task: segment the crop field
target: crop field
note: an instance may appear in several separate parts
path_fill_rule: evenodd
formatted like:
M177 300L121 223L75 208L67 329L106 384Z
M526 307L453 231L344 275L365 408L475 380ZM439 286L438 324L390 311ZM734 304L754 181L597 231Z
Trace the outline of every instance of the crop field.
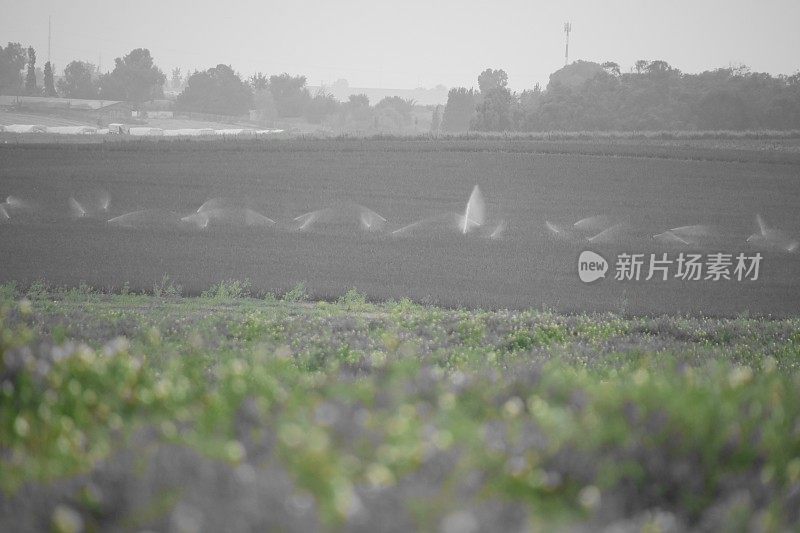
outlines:
M27 285L40 279L59 285L77 286L82 281L96 287L147 290L166 274L191 295L225 279L249 280L255 291L280 293L303 281L314 298L330 299L354 286L373 300L409 298L450 307L548 309L560 312L611 311L627 314L792 315L800 309L800 255L775 248L756 249L747 237L758 232L756 215L789 239L800 237L800 158L790 138L774 150L746 139L709 146L707 141L639 142L635 140L564 141L502 140L298 140L276 141L162 141L116 142L97 145L0 144L0 196L21 198L31 209L0 223L1 280ZM695 248L704 253L763 253L761 271L757 280L613 280L613 263L606 279L585 286L577 277L577 258L582 249L592 249L610 260L620 253L668 253L672 257ZM167 221L193 214L205 201L218 197L230 197L276 223L270 228L224 224L193 231ZM566 228L581 219L600 215L622 223L625 231L611 240L561 242L547 230L546 221ZM330 207L335 210L352 202L387 220L382 231L364 231L352 220L319 221L299 232L294 219ZM462 233L441 221L463 210L476 183L485 196L487 232ZM713 241L682 246L652 240L667 229L693 225L713 228ZM100 191L110 200L104 213L71 218L69 198L88 198ZM145 209L133 227L109 225L107 219ZM420 220L414 231L392 232ZM505 229L495 238L487 238L492 228Z
M668 140L392 139L159 141L118 139L101 144L21 142L0 146L0 323L0 531L440 531L787 531L800 526L800 280L799 155L795 140L723 139ZM694 280L677 276L616 280L614 260L626 254L650 254L662 260L688 254L761 254L759 274ZM577 263L584 250L609 260L605 278L583 283Z
M372 305L352 289L333 302L310 303L300 285L280 297L251 298L247 284L229 281L207 289L201 297L183 298L167 280L151 295L100 293L88 287L59 288L37 283L24 290L11 283L0 287L0 525L2 531L316 531L574 531L793 530L800 522L800 328L797 319L626 318L615 314L562 315L540 311L467 311L417 305L408 299Z

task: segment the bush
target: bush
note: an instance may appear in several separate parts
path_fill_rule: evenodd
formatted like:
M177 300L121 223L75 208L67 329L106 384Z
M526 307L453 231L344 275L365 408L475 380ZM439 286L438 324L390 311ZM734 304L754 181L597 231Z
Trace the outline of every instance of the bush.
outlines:
M250 288L251 284L249 280L245 279L244 281L234 280L228 280L222 281L202 293L202 297L218 301L242 298L250 296Z
M339 298L338 303L344 306L349 310L355 310L362 309L366 304L366 296L358 292L357 288L350 288L343 296Z
M162 278L159 282L155 282L153 286L153 295L158 298L175 298L180 296L182 292L182 286L174 283L170 278L168 274L164 274Z
M294 287L284 294L283 299L284 302L292 302L294 303L308 301L308 296L304 282L298 282Z

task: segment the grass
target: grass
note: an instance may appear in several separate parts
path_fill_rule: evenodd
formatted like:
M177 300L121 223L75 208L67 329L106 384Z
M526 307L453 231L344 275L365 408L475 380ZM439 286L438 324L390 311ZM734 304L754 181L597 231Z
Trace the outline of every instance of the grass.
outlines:
M14 285L0 286L0 484L7 504L0 505L0 528L64 530L77 522L89 529L144 528L157 530L194 521L212 529L342 529L437 530L449 527L495 529L599 528L609 526L784 530L797 527L800 490L800 319L717 319L671 316L564 315L540 311L450 310L403 301L375 304L352 288L335 303L307 301L301 284L280 299L248 297L248 284L224 281L195 299L173 295L165 278L158 295L101 293L88 287L69 291L36 284L24 292Z

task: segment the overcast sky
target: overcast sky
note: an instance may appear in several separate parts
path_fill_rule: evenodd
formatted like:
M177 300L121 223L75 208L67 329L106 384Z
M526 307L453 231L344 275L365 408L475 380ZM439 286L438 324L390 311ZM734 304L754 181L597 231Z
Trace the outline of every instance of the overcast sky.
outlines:
M0 0L0 42L15 41L36 47L41 65L46 61L48 15L52 16L52 59L59 73L73 58L96 63L102 58L102 70L113 68L113 59L136 47L147 47L167 75L172 67L203 69L224 62L246 76L254 72L305 74L311 86L345 77L353 87L410 88L421 86L476 86L477 73L488 67L506 69L512 89L531 88L536 81L546 85L550 73L564 65L564 21L571 20L570 60L616 61L627 71L636 59L662 59L687 73L743 63L758 71L790 74L800 69L800 0L584 0L562 1L511 0L484 1L474 0L294 0L228 1L178 0Z

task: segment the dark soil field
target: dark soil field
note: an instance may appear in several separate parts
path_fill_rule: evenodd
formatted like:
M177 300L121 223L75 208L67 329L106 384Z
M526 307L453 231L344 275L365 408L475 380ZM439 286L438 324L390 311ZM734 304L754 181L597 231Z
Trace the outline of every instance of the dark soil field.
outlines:
M31 209L0 224L0 281L15 281L23 285L42 279L53 285L77 286L82 280L95 287L149 289L166 274L190 295L226 279L249 279L255 291L280 293L303 281L314 298L333 298L352 286L375 300L407 297L440 305L491 308L547 308L562 312L607 310L629 314L688 313L710 315L792 315L800 310L800 254L765 250L758 281L615 281L612 266L607 279L585 286L577 277L577 255L588 247L612 261L618 252L670 253L673 257L684 249L659 246L649 237L672 227L699 224L714 226L716 238L700 252L755 253L746 238L757 231L756 213L789 236L800 237L800 155L790 151L700 147L620 142L550 142L511 140L436 141L369 140L296 140L264 142L139 142L92 145L0 145L0 198L13 195L30 203ZM233 197L278 223L272 228L219 227L193 232L152 219L146 227L120 228L105 223L109 218L140 209L159 209L189 215L210 197ZM484 191L490 224L506 221L508 230L497 240L429 225L400 239L389 232L420 219L462 211L475 183ZM288 224L301 213L351 201L376 211L388 220L386 233L365 233L355 224L316 224L306 232L289 231ZM627 232L613 243L573 244L554 241L545 227L545 220L569 227L576 220L600 213L625 222ZM105 189L111 197L109 212L96 219L70 219L68 197Z

